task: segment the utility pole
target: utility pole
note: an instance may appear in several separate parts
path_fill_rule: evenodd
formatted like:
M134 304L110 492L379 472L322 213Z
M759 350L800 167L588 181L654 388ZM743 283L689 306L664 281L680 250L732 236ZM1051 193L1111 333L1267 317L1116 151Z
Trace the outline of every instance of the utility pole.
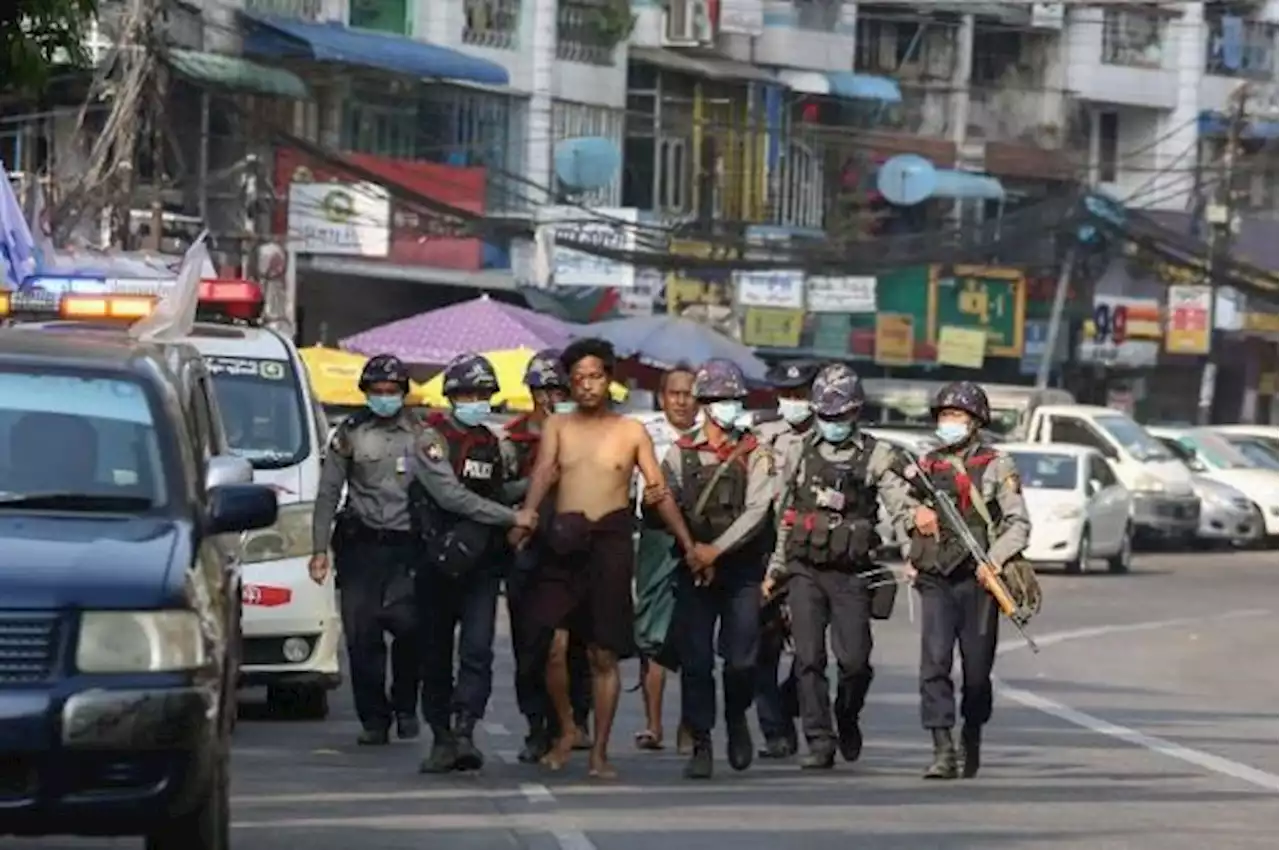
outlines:
M1220 268L1230 256L1231 246L1234 239L1236 194L1234 184L1238 151L1247 121L1248 84L1242 84L1233 93L1231 118L1220 166L1214 202L1206 205L1206 218L1210 229L1208 251L1205 273L1206 283L1211 289L1209 322L1210 348L1201 378L1198 402L1198 423L1203 425L1211 424L1218 366L1215 357L1216 347L1212 340L1216 309Z
M1062 327L1066 300L1077 257L1078 243L1073 232L1072 241L1065 257L1057 284L1045 341L1045 349L1038 365L1035 387L1040 390L1047 389L1051 373L1053 361Z

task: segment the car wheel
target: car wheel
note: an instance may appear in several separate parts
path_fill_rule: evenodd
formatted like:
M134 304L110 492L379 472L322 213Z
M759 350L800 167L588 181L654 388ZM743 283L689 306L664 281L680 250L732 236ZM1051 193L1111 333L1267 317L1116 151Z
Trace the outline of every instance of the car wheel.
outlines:
M1086 527L1082 532L1081 538L1078 546L1077 557L1074 561L1069 562L1065 565L1064 569L1067 574L1080 574L1088 569L1090 557L1090 536L1089 529Z
M191 811L166 823L146 836L145 850L229 850L229 770L228 757L225 750L216 759L209 788L204 799Z
M268 711L274 716L287 717L300 720L324 720L329 714L328 692L323 686L309 685L292 685L290 686L269 686L267 692Z
M1108 569L1113 574L1122 574L1130 571L1132 556L1132 542L1133 536L1131 527L1126 526L1119 551L1108 560Z

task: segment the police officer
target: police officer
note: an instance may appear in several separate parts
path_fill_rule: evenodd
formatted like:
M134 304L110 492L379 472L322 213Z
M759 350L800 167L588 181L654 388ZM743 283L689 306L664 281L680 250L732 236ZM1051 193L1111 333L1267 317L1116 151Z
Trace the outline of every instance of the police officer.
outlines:
M508 507L520 494L506 485L515 478L513 446L485 423L491 412L490 399L500 388L492 364L480 355L461 355L445 366L442 389L451 406L451 412L431 414L415 445L410 494L414 526L423 544L423 560L416 575L422 636L423 714L433 732L433 746L419 770L430 773L480 769L484 758L473 742L474 726L484 715L491 692L496 608L502 569L503 531L515 526L533 529L537 514ZM458 661L456 680L454 667L455 635Z
M837 736L833 735L826 653L828 628L839 671L835 710L839 750L847 762L857 761L863 748L859 718L873 675L871 664L871 557L880 543L875 530L879 497L892 518L907 517L914 502L904 481L895 473L897 452L857 430L856 421L865 397L858 375L841 363L825 366L814 379L811 401L816 418L814 432L791 444L783 469L782 487L785 509L764 589L767 597L786 576L803 728L810 752L800 762L804 769L830 769L834 764Z
M798 734L792 714L796 683L794 664L786 683L780 687L778 681L779 665L786 641L788 627L783 605L766 606L766 619L762 626L757 672L756 706L759 724L765 740L759 755L765 758L789 758L798 750ZM774 453L776 468L782 468L790 443L801 439L812 430L814 421L810 395L812 383L820 367L818 363L806 360L782 361L772 367L766 377L778 394L777 418L759 423L755 430L758 439Z
M991 717L993 696L991 675L997 641L999 609L979 581L979 571L991 570L997 573L1028 544L1030 523L1015 463L1009 456L979 441L979 429L991 419L986 393L973 382L957 382L941 388L931 406L941 447L925 456L918 465L940 491L949 495L989 558L989 564L978 564L953 530L938 522L935 512L925 505L918 509L909 555L908 573L922 597L920 683L922 724L932 735L935 755L924 776L931 779L953 779L961 772L966 778L978 774L982 727ZM958 643L962 669L961 714L964 720L961 735L963 767L959 767L952 731L955 723L956 705L952 672L954 648Z
M392 355L372 357L363 368L358 387L366 394L367 408L348 417L335 430L324 459L313 518L313 555L309 564L312 579L321 583L327 573L331 531L338 578L341 586L340 602L355 708L363 729L357 741L364 745L386 744L394 715L398 738L415 738L420 731L417 716L419 660L411 575L416 555L408 501L406 459L423 425L417 415L403 406L410 379L406 367ZM389 700L386 687L387 648L385 634L391 633L392 686ZM342 513L337 510L344 485L348 490Z
M538 568L539 547L526 547L511 555L512 567L506 578L506 594L516 667L515 686L518 707L528 724L528 733L517 759L523 763L538 763L559 731L552 728L545 681L551 634L540 634L523 611L524 592L534 571ZM517 486L511 489L522 497L536 460L542 425L550 415L571 413L576 406L569 396L569 377L560 363L560 350L548 349L534 353L526 368L524 382L535 404L532 412L518 417L506 425L505 433L515 452ZM578 641L570 640L569 657L571 698L580 739L589 745L586 729L590 707L590 674L585 647ZM540 519L544 526L553 513L545 510Z
M768 552L767 516L774 496L774 468L770 451L759 446L755 437L734 430L745 409L746 385L742 371L731 361L714 359L701 366L695 377L693 391L705 414L701 429L678 440L663 460L668 486L683 512L696 543L693 562L698 569L679 572L675 616L680 625L676 640L681 672L681 715L693 738L693 749L684 776L704 780L713 776L713 756L710 734L714 725L716 705L714 676L718 622L729 763L737 771L749 767L755 754L746 714L753 700L760 620L759 589Z

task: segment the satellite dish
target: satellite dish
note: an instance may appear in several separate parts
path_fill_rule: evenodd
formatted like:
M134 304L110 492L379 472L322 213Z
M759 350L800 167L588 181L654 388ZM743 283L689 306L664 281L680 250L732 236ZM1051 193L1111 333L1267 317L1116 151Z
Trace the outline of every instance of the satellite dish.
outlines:
M902 154L889 159L880 167L877 179L877 190L890 203L901 206L912 206L929 198L935 190L938 181L936 169L933 164L923 157L913 154Z
M621 164L621 154L614 140L600 137L584 137L564 140L557 143L554 150L554 167L557 178L566 187L575 191L592 191L609 185L620 170Z

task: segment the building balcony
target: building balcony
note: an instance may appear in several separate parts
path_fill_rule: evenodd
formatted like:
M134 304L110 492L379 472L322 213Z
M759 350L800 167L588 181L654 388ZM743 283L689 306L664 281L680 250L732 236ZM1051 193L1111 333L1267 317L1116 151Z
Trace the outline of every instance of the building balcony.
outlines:
M461 37L463 43L480 47L511 50L518 46L521 17L521 0L464 0L464 22Z
M1082 99L1090 102L1167 110L1175 108L1179 96L1174 29L1163 15L1112 8L1102 9L1082 9L1073 17L1068 34L1068 58L1067 87Z
M989 88L971 89L966 137L967 143L984 145L984 170L997 176L1036 179L1058 179L1070 174L1079 167L1079 154L1085 140L1078 138L1069 97L1061 93Z
M631 14L629 0L560 0L557 12L557 57L562 60L601 66L614 65L614 56L617 46L629 36L634 25L634 18Z

